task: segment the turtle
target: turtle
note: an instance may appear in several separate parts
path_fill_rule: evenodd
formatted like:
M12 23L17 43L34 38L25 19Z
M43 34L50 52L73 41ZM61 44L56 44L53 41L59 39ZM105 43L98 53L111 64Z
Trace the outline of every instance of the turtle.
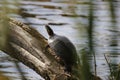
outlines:
M45 25L45 27L49 36L48 43L48 44L51 49L53 49L53 50L63 63L65 67L65 71L69 73L73 72L72 71L72 67L75 63L76 65L77 59L76 61L77 57L76 59L77 53L76 49L73 43L66 37L61 35L55 34L53 30L51 29L49 25Z

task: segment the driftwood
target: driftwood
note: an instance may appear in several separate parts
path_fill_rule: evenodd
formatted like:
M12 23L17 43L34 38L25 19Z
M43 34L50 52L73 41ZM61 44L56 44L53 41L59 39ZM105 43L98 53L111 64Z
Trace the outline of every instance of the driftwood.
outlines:
M35 71L40 75L46 80L76 80L80 80L80 76L78 73L77 76L75 71L78 70L78 65L74 66L74 72L70 75L64 72L64 67L60 65L58 61L55 57L55 54L50 47L46 48L47 44L48 46L47 39L41 35L38 31L33 28L26 25L20 22L13 19L10 19L10 25L9 27L10 31L6 47L1 51L3 51L14 58L15 58Z

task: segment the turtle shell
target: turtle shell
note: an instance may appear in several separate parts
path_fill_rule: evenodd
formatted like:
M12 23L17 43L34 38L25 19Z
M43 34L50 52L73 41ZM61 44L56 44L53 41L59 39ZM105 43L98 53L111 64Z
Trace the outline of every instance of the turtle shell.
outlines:
M73 66L76 62L76 53L77 55L75 47L71 41L67 38L63 36L55 35L51 37L50 36L49 42L49 46L54 50L58 57L60 57L64 63L65 67L66 65L66 69L69 73L71 70L72 64Z

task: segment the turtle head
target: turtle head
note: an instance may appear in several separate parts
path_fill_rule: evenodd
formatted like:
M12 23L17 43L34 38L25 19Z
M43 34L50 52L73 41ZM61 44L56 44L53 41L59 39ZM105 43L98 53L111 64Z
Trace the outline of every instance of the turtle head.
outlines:
M54 34L53 30L51 29L49 25L45 25L45 27L49 36L53 36Z

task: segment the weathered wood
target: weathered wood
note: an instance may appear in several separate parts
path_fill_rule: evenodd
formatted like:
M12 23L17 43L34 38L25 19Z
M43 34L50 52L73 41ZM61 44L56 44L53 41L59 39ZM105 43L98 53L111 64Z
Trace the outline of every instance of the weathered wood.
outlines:
M6 47L2 50L6 53L14 58L18 59L20 61L24 64L26 65L35 71L40 75L47 80L64 80L68 79L68 75L64 72L63 66L61 66L55 58L55 54L50 48L46 48L47 44L48 46L47 39L42 36L38 31L33 28L26 25L18 21L13 20L15 19L10 19L10 25L9 27L10 31L8 41Z

